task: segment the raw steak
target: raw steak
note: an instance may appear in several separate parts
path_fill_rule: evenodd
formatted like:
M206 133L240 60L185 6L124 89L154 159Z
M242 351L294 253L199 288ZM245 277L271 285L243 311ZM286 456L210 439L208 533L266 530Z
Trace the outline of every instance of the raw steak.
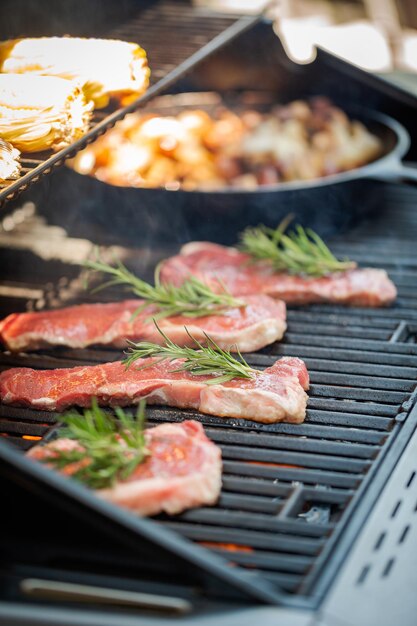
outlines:
M180 512L187 508L213 504L217 501L220 492L222 465L220 448L207 438L200 423L193 421L185 421L180 424L164 424L145 430L146 445L151 454L134 471L126 480L120 481L110 488L98 490L97 495L141 515L153 515L162 511L172 514ZM46 459L54 456L54 451L60 449L70 450L80 446L75 440L61 438L45 445L38 445L28 452L28 456L34 459ZM63 470L64 474L71 475L77 468L72 464Z
M48 311L11 314L0 323L0 337L5 346L11 351L33 350L45 347L64 345L73 348L82 348L92 345L109 345L120 347L126 346L126 338L135 341L146 340L158 343L164 341L150 318L157 309L148 307L132 320L132 315L140 304L141 300L128 300L123 302L86 304ZM196 339L204 340L203 332L209 334L220 347L230 349L238 347L241 352L254 351L282 338L286 328L286 312L285 303L265 296L250 296L243 299L248 306L240 308L231 308L220 314L196 318L178 316L160 319L158 323L165 333L178 345L193 345L192 341L185 331L185 325Z
M97 397L99 405L117 405L124 406L136 404L143 398L147 398L147 404L158 404L198 410L203 413L224 417L244 418L266 423L284 421L301 423L305 417L309 377L304 362L297 358L284 357L262 372L257 370L253 379L236 378L227 383L206 385L205 381L210 380L211 376L196 376L186 372L176 372L182 361L162 362L157 359L138 359L136 366L151 365L142 370L133 365L127 369L123 362L114 362L93 366L84 366L66 369L38 370L27 368L13 368L0 373L0 399L7 404L14 404L49 410L62 410L73 405L84 407L90 406L93 397Z
M219 289L220 281L234 296L247 296L251 294L266 294L275 298L280 298L288 303L303 304L323 301L350 305L375 307L390 304L397 296L396 288L384 270L366 268L334 273L323 277L306 277L274 272L269 264L264 262L252 262L249 256L233 248L207 242L195 242L184 245L179 255L166 260L162 266L161 279L179 285L188 277L192 275L207 283L214 289Z

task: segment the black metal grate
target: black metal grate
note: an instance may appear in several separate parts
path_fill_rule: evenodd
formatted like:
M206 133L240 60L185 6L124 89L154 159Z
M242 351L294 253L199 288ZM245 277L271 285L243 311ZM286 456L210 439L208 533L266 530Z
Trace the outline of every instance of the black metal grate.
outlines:
M209 10L195 6L186 1L173 1L165 0L161 2L153 3L126 24L116 28L110 32L109 36L135 42L141 45L147 52L150 67L152 71L151 78L152 85L180 65L214 38L235 23L238 17L224 14L216 14Z
M156 520L224 557L227 562L255 571L289 592L308 595L313 592L320 572L350 520L355 508L412 406L417 377L417 346L409 339L417 325L417 262L415 242L417 236L416 191L399 187L387 187L387 212L372 219L332 243L332 247L339 255L348 255L364 265L386 267L400 292L395 306L387 309L364 309L325 305L291 308L288 312L288 330L283 342L247 356L250 363L261 368L270 365L278 356L295 355L305 360L311 376L307 420L301 425L280 424L264 425L236 419L224 420L187 411L156 407L149 409L149 423L196 418L205 425L208 436L222 447L224 466L223 488L219 504L215 507L194 509L175 517L159 516ZM9 216L8 249L0 248L0 258L19 252L25 273L11 285L11 296L3 292L0 301L0 314L4 315L13 310L63 304L93 297L81 291L78 263L88 256L92 245L87 241L67 239L61 230L55 231L43 223L29 205L21 209L24 217ZM48 433L57 416L47 412L0 406L0 435L25 450ZM25 355L0 354L0 369L18 365L39 368L65 367L120 358L120 352L107 349L61 350ZM36 253L25 250L24 234L29 231L41 250L43 241L55 234L59 241L54 258L43 260ZM151 259L137 252L121 249L132 269L149 270L155 261L173 251L156 250ZM50 286L29 282L26 263L33 262L33 255L45 277L49 274ZM73 250L72 265L66 256L65 246ZM102 293L103 299L111 299L122 294ZM0 231L0 246L5 244Z
M77 152L96 139L128 114L141 106L187 72L204 58L245 30L260 18L255 16L221 15L203 10L184 0L173 2L160 0L149 7L143 8L125 24L109 32L106 36L131 41L139 44L146 50L152 74L151 87L146 94L129 106L119 108L109 107L103 110L95 111L88 132L79 140L55 153L47 152L32 154L22 154L21 162L22 166L21 175L19 179L0 189L0 208L18 196L30 186L74 156Z

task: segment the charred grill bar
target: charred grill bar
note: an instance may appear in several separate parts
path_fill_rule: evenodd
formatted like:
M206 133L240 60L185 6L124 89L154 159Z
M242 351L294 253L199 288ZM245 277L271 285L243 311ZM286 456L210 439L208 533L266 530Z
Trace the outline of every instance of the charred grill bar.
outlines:
M58 609L78 597L58 598L49 586L43 601L35 585L22 587L22 579L55 580L150 594L186 600L194 617L215 615L218 623L228 623L227 611L265 601L294 609L316 609L326 605L332 584L406 446L417 418L414 408L417 367L417 261L415 253L417 191L400 186L374 183L377 211L364 194L362 212L371 216L330 241L337 256L347 255L363 265L386 268L400 294L394 306L386 309L361 309L322 305L288 308L288 330L283 341L248 357L249 363L263 369L280 356L297 356L304 359L311 375L307 420L302 425L265 425L236 420L225 420L167 408L149 408L149 424L197 417L204 425L208 436L222 447L224 468L222 497L216 507L194 509L175 517L158 516L153 524L128 525L123 515L107 510L107 523L97 516L96 506L85 503L75 487L66 492L59 481L46 483L19 464L22 455L9 452L26 450L45 437L53 435L59 415L0 405L0 434L11 446L1 446L0 476L11 513L3 539L6 567L1 571L3 614L11 618L13 602L40 602L39 611L51 610L56 623L66 623ZM72 219L44 212L41 201L35 209L28 196L5 214L0 232L0 317L14 311L64 305L97 299L84 291L79 264L88 257L95 242L103 243L102 234L86 222L77 232L77 206ZM352 100L366 97L369 104L399 118L411 130L412 115L417 105L412 98L322 53L310 69L299 69L267 52L271 34L270 25L258 24L223 51L208 57L196 71L174 85L173 90L219 88L233 78L230 88L249 88L256 72L266 90L284 85L287 98L303 92L315 92ZM120 358L120 351L90 348L83 350L62 349L31 354L0 353L0 368L23 366L46 369L96 363ZM112 231L104 243L117 246L117 253L131 269L150 279L155 263L176 251L182 235L174 233L170 241L159 238L150 251L139 231L137 249L123 239L123 232ZM386 581L397 573L393 551L384 553L384 528L369 548L371 556L351 574L352 590L362 589L368 576ZM410 513L399 530L404 536L398 547L415 540L408 498L415 500L414 466L404 457L401 470L408 484L397 510L387 513L395 521L400 507ZM149 8L149 51L162 34ZM14 500L19 495L33 510L33 518L18 516ZM168 68L163 46L157 56L157 81ZM201 18L195 13L181 24L196 34ZM160 15L175 21L172 5L164 3ZM100 300L122 298L122 292L102 292ZM271 623L285 623L285 612L270 615ZM43 524L36 509L42 505L50 520ZM103 620L103 605L96 599L97 623ZM306 614L293 613L294 624L305 624ZM144 24L131 21L131 36ZM136 597L135 611L148 610ZM218 29L226 27L227 19L219 16ZM176 536L192 540L191 547L181 542ZM128 36L129 30L112 32L116 36ZM168 602L168 612L182 611ZM332 624L319 616L316 624ZM192 52L184 43L184 58ZM89 615L78 613L79 624ZM349 87L340 77L350 75ZM127 616L116 612L116 621ZM252 51L262 49L258 59ZM379 562L372 562L378 549Z

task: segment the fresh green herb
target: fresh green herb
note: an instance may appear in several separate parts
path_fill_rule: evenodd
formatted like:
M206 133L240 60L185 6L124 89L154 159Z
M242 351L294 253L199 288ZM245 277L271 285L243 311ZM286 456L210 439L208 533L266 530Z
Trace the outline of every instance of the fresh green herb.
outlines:
M205 381L205 384L220 384L236 378L252 379L256 371L251 368L242 357L241 353L237 350L239 359L235 358L230 351L221 349L205 332L206 345L204 346L186 330L187 334L197 347L181 347L174 343L159 327L156 321L154 320L157 329L165 341L165 345L160 345L150 342L130 343L131 345L127 353L128 355L124 362L128 368L138 359L152 357L156 357L158 362L166 360L173 361L179 359L183 360L173 372L187 371L196 376L213 376ZM137 369L144 369L153 365L155 361L143 364Z
M83 414L76 412L69 412L60 418L66 426L60 431L60 437L74 439L80 445L79 449L54 451L53 456L45 457L44 462L50 464L59 470L64 468L73 463L80 465L71 476L95 489L110 487L119 479L126 479L148 455L144 437L145 401L140 402L136 417L125 414L121 408L116 407L115 412L119 422L106 413L99 407L95 398L90 409L85 409Z
M97 253L97 260L85 261L85 267L91 271L107 273L114 278L94 289L95 292L108 287L118 285L126 285L133 294L145 301L133 314L133 318L146 308L151 303L159 309L153 316L156 320L169 316L182 315L193 318L222 313L228 308L247 306L244 302L235 298L227 292L223 284L219 283L222 289L220 293L216 293L208 286L194 277L190 277L180 286L160 282L160 266L156 268L154 280L155 284L151 285L134 275L118 260L114 266L102 262Z
M280 223L275 230L262 225L245 229L241 235L240 249L251 256L254 261L270 261L275 271L286 271L293 274L304 274L314 276L322 276L332 272L346 271L357 266L347 259L341 261L336 258L318 235L310 229L305 229L298 224L290 234L284 234L293 216L289 216Z

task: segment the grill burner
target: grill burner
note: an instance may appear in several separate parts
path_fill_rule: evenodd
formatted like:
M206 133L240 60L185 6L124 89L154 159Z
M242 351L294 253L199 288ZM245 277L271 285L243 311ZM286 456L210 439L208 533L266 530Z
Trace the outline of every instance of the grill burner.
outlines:
M417 371L417 349L412 339L417 320L417 261L413 251L417 228L414 207L417 197L416 191L392 186L387 189L389 204L397 207L394 219L388 214L376 217L331 244L336 253L356 259L362 264L386 268L400 291L395 307L387 309L358 309L324 305L288 309L288 332L283 342L247 356L249 363L262 368L271 364L278 356L295 355L305 360L312 382L306 422L300 425L281 424L265 425L239 420L226 420L168 408L148 408L149 423L197 418L204 424L208 436L222 447L224 462L224 479L220 502L216 507L194 509L175 517L157 516L157 523L177 532L224 558L227 562L257 573L279 589L315 600L320 590L320 573L327 562L366 490L370 490L376 472L412 407ZM0 406L0 426L2 437L25 451L50 432L59 416L47 412ZM21 365L36 368L68 367L119 359L120 351L92 348L84 350L59 349L35 354L13 355L5 352L0 355L0 369ZM34 298L30 305L35 308L49 302L59 305L72 304L94 298L82 289L83 279L74 265L58 263L57 259L41 262L45 275L51 270L51 283L39 299ZM151 274L154 263L171 252L160 249L144 261L140 253L119 249L131 269ZM29 211L29 216L8 235L15 248L27 229L48 236L51 230ZM18 287L23 295L39 289L39 284L25 282L13 284L12 305L5 294L0 301L0 315L6 315L16 304L15 292ZM101 294L107 300L123 297L122 292L113 291ZM78 248L87 255L92 247L86 241ZM10 249L1 249L2 263L11 253ZM20 250L20 254L32 263L32 253ZM18 308L25 309L24 296ZM73 280L56 280L61 275ZM379 253L383 244L384 256Z

